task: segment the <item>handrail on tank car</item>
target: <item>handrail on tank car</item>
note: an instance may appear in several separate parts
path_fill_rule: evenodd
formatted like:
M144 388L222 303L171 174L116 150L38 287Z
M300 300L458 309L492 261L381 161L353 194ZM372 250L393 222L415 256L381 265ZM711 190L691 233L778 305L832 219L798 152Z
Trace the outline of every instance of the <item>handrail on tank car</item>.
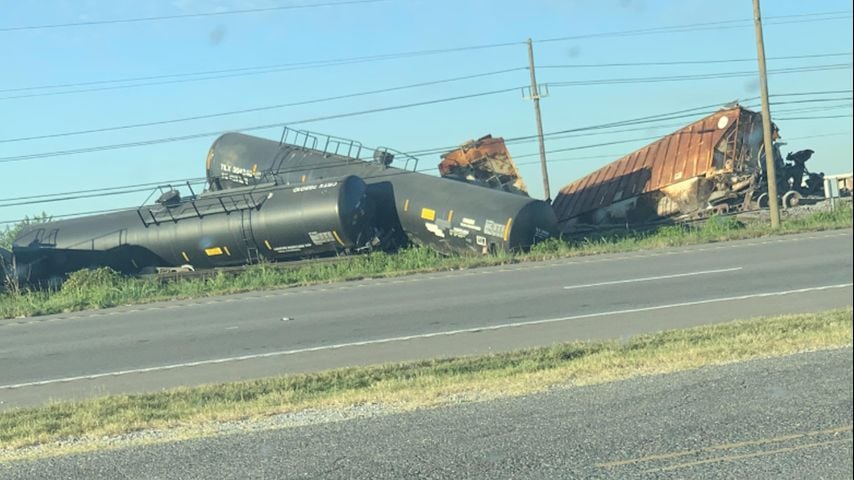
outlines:
M319 139L314 133L306 131L292 129L284 125L280 141L280 145L288 144L290 145L299 146L305 149L316 149ZM302 143L300 143L300 139L302 139Z
M313 150L326 154L341 156L350 159L360 159L363 148L363 144L355 140L333 136L321 133L294 129L285 126L280 137L280 145L286 144ZM321 140L324 146L320 149L318 145ZM303 139L301 143L299 139Z
M317 151L324 154L340 156L351 160L364 161L372 161L361 157L365 147L362 143L355 140L314 132L292 129L286 126L283 129L279 145L287 144ZM410 163L412 166L411 171L417 171L419 159L406 153L386 147L379 147L375 150L390 154L399 161L403 159L402 170L410 170ZM308 146L305 139L302 144L298 143L300 138L312 139L312 146ZM319 140L325 140L322 149L317 146ZM278 170L275 168L270 171Z
M331 154L339 156L343 156L352 159L357 159L361 156L362 146L360 142L353 140L340 137L336 137L327 135L322 135L326 137L326 141L322 152L326 154ZM346 154L341 151L346 146L347 150ZM335 145L334 151L331 150L331 146Z
M418 158L404 152L387 147L379 147L375 150L383 153L387 153L392 155L394 159L404 159L404 163L402 167L399 167L403 170L409 170L410 163L412 163L412 171L417 171L418 164L419 160Z
M147 227L152 224L161 224L148 204L155 193L159 193L161 197L165 193L171 191L180 191L171 184L159 185L155 187L137 209L137 213L144 226ZM195 203L197 196L190 182L184 182L191 194L188 198L180 200L179 204L183 204L190 203L199 218L204 216L198 209ZM172 209L167 207L166 211L169 215L173 223L178 221L172 213ZM151 218L150 222L141 214L144 208Z

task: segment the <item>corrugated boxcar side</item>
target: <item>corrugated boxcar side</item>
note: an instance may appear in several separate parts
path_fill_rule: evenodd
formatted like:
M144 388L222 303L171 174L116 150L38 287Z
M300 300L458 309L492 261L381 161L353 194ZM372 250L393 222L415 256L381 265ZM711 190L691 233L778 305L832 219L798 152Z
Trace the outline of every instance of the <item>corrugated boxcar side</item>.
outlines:
M659 140L625 156L562 188L553 205L559 221L563 222L616 202L661 189L670 185L715 171L721 172L713 166L714 148L727 132L737 127L744 108L736 107L714 113Z

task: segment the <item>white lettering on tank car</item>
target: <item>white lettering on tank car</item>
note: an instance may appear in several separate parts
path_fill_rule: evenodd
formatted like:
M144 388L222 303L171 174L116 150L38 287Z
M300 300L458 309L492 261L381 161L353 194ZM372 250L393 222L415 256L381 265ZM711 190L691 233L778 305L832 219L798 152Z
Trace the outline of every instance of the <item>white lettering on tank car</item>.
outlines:
M326 231L324 232L309 232L308 234L312 242L316 245L320 245L328 243L332 243L335 242L334 234L330 231Z
M425 222L425 228L436 236L440 238L445 238L445 232L437 225L435 223Z
M500 223L497 223L491 220L486 220L484 227L484 233L491 236L498 237L503 237L505 225Z
M273 249L278 253L284 253L301 250L313 246L309 242L304 244L299 244L291 245L276 247Z
M455 227L450 230L450 234L455 237L462 238L467 238L470 233L470 231L463 228L462 228Z

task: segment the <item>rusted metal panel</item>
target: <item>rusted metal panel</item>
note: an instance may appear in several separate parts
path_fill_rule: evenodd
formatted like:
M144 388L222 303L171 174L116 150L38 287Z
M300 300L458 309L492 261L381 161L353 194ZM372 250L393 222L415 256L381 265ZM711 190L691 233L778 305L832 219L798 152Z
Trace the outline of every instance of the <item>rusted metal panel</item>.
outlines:
M439 169L441 176L461 180L515 193L527 194L527 189L507 148L502 137L494 138L489 134L476 140L469 141L458 148L442 155Z
M682 205L698 203L689 196L703 194L710 187L696 182L682 183L697 177L707 177L744 168L750 157L743 152L746 147L744 140L749 133L738 130L742 128L752 131L755 127L758 114L737 106L716 112L617 160L563 187L553 204L559 220L563 222L590 214L594 210L635 197L659 191L669 186L675 186L643 201L659 203L647 205L654 210L670 211L667 200ZM729 132L734 140L731 145L726 143L719 145ZM719 148L720 160L728 159L716 166L715 148Z

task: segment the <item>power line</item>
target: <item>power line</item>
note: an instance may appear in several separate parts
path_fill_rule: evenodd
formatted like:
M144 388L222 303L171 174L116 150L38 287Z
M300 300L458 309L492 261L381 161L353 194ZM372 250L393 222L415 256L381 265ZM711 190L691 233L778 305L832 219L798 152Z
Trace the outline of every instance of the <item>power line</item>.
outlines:
M786 140L799 140L816 138L825 137L835 136L848 135L852 135L853 131L844 131L840 132L834 132L822 134L818 134L798 137L790 138Z
M700 64L698 65L729 63L756 62L756 58L740 58L736 59L693 60L636 62L620 63L579 64L538 65L537 69L599 68L620 67L653 66L688 65ZM846 52L842 53L835 53L783 56L777 57L769 57L768 60L782 60L812 58L838 57L843 56L851 56L854 52Z
M629 139L606 142L570 147L549 150L545 153L555 153L588 149L621 144L663 138L659 135L651 136ZM538 153L533 154L516 155L515 158L524 158L538 155Z
M349 57L327 60L233 68L184 73L133 77L121 79L103 80L0 89L0 93L6 93L22 91L122 83L180 77L199 76L204 77L165 82L146 83L98 88L36 94L28 94L2 97L1 100L49 95L57 95L143 86L206 80L237 76L273 73L278 71L346 65L350 64L422 56L523 45L526 43L517 41L486 44L440 49L401 52L369 56ZM573 40L582 38L634 36L655 33L669 33L674 29L681 31L692 31L701 26L713 27L738 22L750 22L748 19L678 25L648 29L607 32L568 37L551 38L535 41L539 43ZM809 17L824 17L831 15L847 14L850 18L851 11L837 11L785 16L776 16L766 17L767 20ZM806 21L821 21L823 18L814 18ZM0 32L5 31L0 27Z
M58 197L62 197L75 196L67 199L73 199L93 197L101 196L101 192L106 191L113 191L108 194L113 195L124 193L134 193L138 190L127 190L141 187L160 186L166 182L170 183L197 180L204 180L203 177L198 179L183 179L161 182L157 182L142 184L127 185L122 187L114 187L66 192L59 194L55 194L41 195L29 197L21 197L14 199L2 199L0 202L14 200L36 200L31 202L18 202L14 204L16 206L33 203L43 203L46 201L54 201L53 198ZM432 170L434 167L429 167L420 171ZM116 192L113 190L125 189L125 192ZM679 112L697 110L695 109L680 110ZM13 206L12 204L9 205L0 205L0 207ZM620 131L606 132L607 133L620 133ZM288 173L287 169L278 173ZM598 126L594 126L586 128L598 128ZM697 108L707 108L707 106ZM616 122L620 124L626 122Z
M200 181L207 180L203 177L185 179L171 180L119 187L113 187L43 195L44 197L69 195L125 188L131 188L139 186L161 186L174 183ZM662 136L651 136L584 145L566 148L548 150L547 153L557 153L569 151L588 149L652 139L658 139ZM610 154L590 155L578 157L560 158L550 158L549 162L554 163L607 158L618 159L624 157L626 153L612 153ZM834 132L826 134L810 135L792 138L788 140L801 140L822 137L844 135L850 135L850 132ZM104 210L79 214L68 214L67 216L83 215L126 210L133 207ZM5 207L44 203L45 201L38 200L4 205L0 205L0 208ZM97 193L90 195L83 195L73 198L62 198L47 200L46 201L57 201L83 198L98 197L103 195ZM111 192L106 194L121 194L136 193L140 191L149 191L149 188L144 190L127 190L119 192ZM279 170L278 174L301 171L303 167ZM539 165L539 160L529 162L517 162L517 166ZM322 166L326 168L332 168L349 163L342 162ZM515 158L525 158L539 155L535 153L531 154L515 155ZM598 134L622 133L631 130L622 130L618 132L603 132ZM1 221L0 224L17 222L22 220ZM422 172L435 169L433 166L418 171ZM22 200L35 197L23 197ZM3 198L0 202L10 200Z
M124 190L145 187L152 187L161 186L166 184L203 181L206 177L198 177L173 180L163 180L163 181L103 188L83 190L51 194L45 194L26 197L20 197L0 199L0 202L50 198L60 196L85 195L91 193L98 193L106 191ZM570 136L602 135L649 129L667 128L682 125L681 123L656 126L651 126L617 130L605 132L598 132ZM523 143L536 138L536 136L511 137L505 140L506 144ZM550 132L551 138L567 138L571 136L558 137L557 135L565 132ZM447 147L439 150L443 152L457 147Z
M237 110L165 120L91 129L53 133L49 134L4 139L0 139L0 143L5 143L79 135L169 124L241 114L272 110L358 97L422 87L493 76L526 69L525 67L513 68L430 81L340 95L280 104L263 106Z
M646 124L669 120L692 117L702 114L709 114L722 108L723 103L716 103L676 111L645 116L624 120L574 128L549 132L543 135L547 137L563 134L621 127L626 126ZM854 90L834 90L799 92L785 92L771 95L772 98L808 95L822 95L848 93L854 92ZM408 155L419 156L444 153L456 149L459 145L407 151ZM505 143L511 143L536 138L536 134L524 136L505 138ZM758 96L740 99L742 107L748 108L748 102L758 100ZM789 103L774 101L771 105L777 105ZM820 99L807 100L807 102L824 101Z
M598 147L644 140L657 139L663 138L659 135L649 137L639 138L602 143L566 148L549 150L547 153L551 153ZM555 138L570 138L583 137L600 134L608 134L640 130L644 130L653 127L648 127L633 129L628 129L617 131L613 131L593 133L585 133L574 135L568 135ZM779 120L783 121L797 119L841 118L851 116L851 114L835 116L836 115L809 117L775 117L775 120ZM538 153L529 153L531 154L514 155L514 158L523 158L535 156ZM678 117L693 116L698 114L681 115ZM678 118L675 116L671 116L667 119L674 118ZM584 127L587 129L591 129L595 127ZM665 128L663 126L653 128ZM523 139L528 137L519 137ZM684 126L684 124L677 124L680 125ZM707 113L714 113L712 111Z
M620 158L625 155L621 153L615 153L611 154L607 154L584 156L579 157L553 158L548 159L549 163L557 163L574 161L587 160L607 158ZM535 161L521 162L517 163L517 166L530 166L539 165L539 161L537 160Z
M315 117L287 122L283 122L232 129L232 131L251 131L282 127L289 124L300 124L383 112L462 100L518 91L519 87L488 91L411 103L376 108L352 112ZM219 130L214 132L208 132L116 144L104 145L82 148L5 157L0 157L0 163L4 163L34 159L94 152L117 149L128 148L195 139L219 135L223 132Z
M576 161L606 158L612 158L617 160L626 156L626 153L613 153L611 154L606 154L586 156L561 158L549 158L549 162L552 163ZM845 131L843 132L834 132L830 133L788 138L787 140L791 141L834 136L851 135L852 131ZM517 166L528 166L539 165L539 160L523 162L517 163ZM516 158L520 158L520 156L516 156Z
M843 118L847 118L852 117L852 114L847 114L833 115L817 116L813 116L791 117L778 117L777 120L791 121L794 120L813 120L826 119Z
M806 103L819 103L824 102L843 101L852 100L852 97L841 97L837 98L825 98L817 99L799 100L791 101L775 102L771 105L801 104Z
M0 204L0 208L44 203L48 203L80 199L121 195L125 195L133 193L150 192L152 188L140 188L138 189L128 190L97 193L92 193L81 195L50 198L35 200L28 200L10 203Z
M49 216L49 221L58 218L65 218L91 215L124 211L133 209L135 207L124 207L122 208L115 208L72 213L68 214L54 215ZM33 220L33 218L27 217L11 220L0 220L0 225L5 224L16 224L27 221Z
M181 182L197 182L206 180L205 176L185 179L169 180L139 184L76 191L14 198L0 199L0 202L15 201L15 203L0 205L0 207L8 207L67 200L134 193L145 191L150 191L150 189L136 189L140 187L163 186L163 185ZM608 146L652 139L661 139L660 135L628 139L549 150L547 153L555 153ZM550 162L574 161L585 159L608 158L621 158L624 154L605 154L559 159L549 158ZM604 132L598 132L575 135L567 135L563 138L620 133L651 128L664 128L670 126L661 126L626 129ZM835 135L849 134L851 132L834 132L832 133L792 138L788 140L796 140ZM602 125L595 125L568 130L575 131L597 129ZM284 169L277 173L286 173L303 170L302 167L294 169ZM534 154L515 155L516 159L529 157L538 155ZM517 165L522 166L532 165L539 162L518 162ZM422 172L433 170L432 166L418 171ZM631 121L613 122L614 123L630 124ZM98 211L96 212L87 212L87 214L102 213L107 211ZM789 95L799 95L801 92L792 94L779 94L784 96ZM516 139L525 139L529 137L516 137ZM16 221L0 222L1 223L12 223ZM702 107L687 110L696 110ZM814 92L820 94L824 92ZM683 111L669 113L679 113Z
M795 96L818 95L826 95L835 94L850 93L854 92L854 90L850 89L844 90L830 90L818 91L796 92L776 94L771 94L772 97L779 96Z
M655 77L629 77L557 82L548 82L549 86L557 88L564 87L598 85L650 83L656 83L680 81L708 80L717 79L743 77L751 77L756 75L756 71L736 71L734 72L723 72L688 75L659 76ZM829 64L786 68L773 70L769 70L767 74L781 74L848 69L852 67L852 63L845 63L841 64Z
M384 2L388 0L346 0L346 1L306 4L234 10L218 12L210 12L183 14L104 20L89 21L68 23L15 26L9 27L0 27L0 32L7 32L31 30L52 29L86 26L94 26L125 23L136 23L156 21L206 17L257 13L325 7L331 7Z
M301 101L207 114L180 118L107 127L30 136L0 139L0 143L7 143L97 133L161 125L250 113L345 99L441 84L504 74L527 69L525 66L488 72L484 72L462 76L379 89ZM590 83L599 83L616 82L625 83L625 79L599 79ZM567 86L565 82L551 83L550 86ZM678 76L673 79L684 79L686 76ZM568 82L578 86L579 82ZM660 80L667 77L654 77ZM725 72L714 75L725 75Z
M219 135L223 130L213 132L208 132L140 141L75 149L5 157L0 157L0 163L94 152L115 149L128 148L195 139ZM517 88L505 89L434 100L333 115L318 117L290 122L284 122L233 129L237 131L252 131L280 127L287 124L309 123L319 121L407 108L504 93L517 90ZM719 107L720 103L692 108L669 113L666 117L661 114L637 118L625 121L613 122L594 126L548 133L549 135L594 129L618 127L686 117L696 115L696 113L674 117L672 114L687 112ZM442 153L455 149L458 145L434 149L406 152L414 156L436 153ZM776 94L771 96L783 96L809 94L845 93L852 90L835 90L831 91L802 92Z
M749 27L753 19L736 19L722 21L675 25L620 31L585 34L549 38L538 40L537 43L543 43L558 42L596 38L651 35L667 33L673 33L692 32L700 30L711 30ZM817 22L824 21L851 18L852 11L843 11L819 12L814 13L778 16L770 16L764 17L764 23L769 25L780 24Z
M515 43L496 44L487 46L475 46L387 55L379 55L334 61L306 62L291 64L284 64L280 67L263 69L258 71L240 71L215 75L202 76L195 78L181 78L172 80L105 86L53 92L42 92L11 95L0 97L0 101L7 100L41 97L115 90L129 88L158 85L177 84L199 81L248 76L306 69L347 65L384 60L472 50L514 45ZM36 87L24 87L0 90L0 92L10 92L53 88L53 86L38 86ZM196 74L171 74L162 76L140 77L138 78L165 78L179 76L187 76ZM84 82L78 85L120 82L120 80L112 81L102 81ZM247 67L234 70L246 70L254 67Z
M43 194L19 197L4 198L0 199L0 202L41 199L62 196L76 195L93 193L106 192L117 190L134 189L144 187L150 188L167 185L187 182L192 183L196 183L207 180L206 177L193 177L171 180L167 180L110 187L103 187L65 192L57 193Z
M846 104L833 105L829 105L814 107L808 107L781 109L775 109L774 111L775 115L782 114L799 113L808 112L823 111L836 110L845 108L850 109L854 106L851 102Z
M708 109L720 107L721 103L715 103L666 113L650 115L624 120L574 128L549 132L544 134L545 137L561 134L594 130L620 127L685 117L693 117ZM450 150L457 149L459 145L434 148L410 151L406 153L415 156L419 156L438 153L444 153ZM535 138L535 136L525 136L521 137L513 137L505 139L505 142L512 142L523 139ZM686 114L682 116L675 116L673 115Z

